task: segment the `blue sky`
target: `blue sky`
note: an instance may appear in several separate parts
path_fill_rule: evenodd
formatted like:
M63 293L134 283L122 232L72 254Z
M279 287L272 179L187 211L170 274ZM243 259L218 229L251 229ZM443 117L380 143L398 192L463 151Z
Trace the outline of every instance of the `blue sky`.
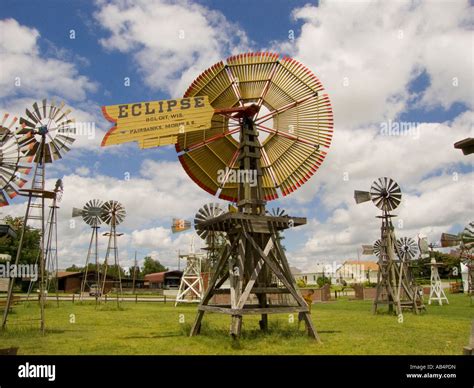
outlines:
M110 126L101 116L100 106L181 96L189 82L218 58L223 59L238 49L244 51L269 49L294 56L312 69L321 80L333 103L335 118L335 135L328 157L319 172L298 192L271 205L286 207L292 214L308 216L308 226L288 233L285 241L292 264L308 269L316 262L355 258L359 245L377 238L376 210L368 204L355 208L352 198L353 189L368 189L372 180L386 174L398 180L407 196L399 215L406 221L405 232L413 237L421 229L435 241L442 230L460 231L472 213L472 202L464 197L472 192L472 161L451 147L454 141L469 136L472 124L472 11L467 2L436 4L418 3L374 4L335 2L282 1L216 0L175 2L175 25L163 16L172 8L167 1L124 3L117 1L4 1L0 10L0 19L8 29L0 30L0 39L5 71L0 83L4 91L0 96L0 110L20 114L21 106L42 96L64 98L82 117L95 122L99 138ZM214 200L181 172L174 148L143 150L131 145L101 151L98 137L91 142L85 141L51 169L50 179L62 177L76 188L66 187L61 219L67 226L71 206L80 207L87 197L113 195L128 205L129 219L123 225L125 263L129 263L135 249L143 254L152 253L171 266L173 251L186 250L192 233L179 236L170 235L169 226L172 210L189 220L202 202ZM65 229L64 263L81 262L89 231L81 225L74 233ZM420 137L390 138L380 135L380 125L388 120L416 123ZM174 34L181 27L192 34L209 33L209 42L191 41L190 45L167 52L163 39ZM41 73L46 60L51 58L73 67L72 71L59 69L56 78ZM18 64L18 71L31 87L16 89L10 85L15 73L11 63ZM150 197L152 211L132 198L138 186ZM6 212L21 214L24 205L18 198ZM61 90L62 80L75 86L67 91ZM173 73L164 64L168 60L177 65ZM449 215L441 214L439 208L453 206ZM202 46L202 55L194 53L192 45ZM175 197L177 189L185 191L184 199ZM124 87L124 77L130 77L130 87ZM17 35L19 50L11 44ZM26 36L34 36L34 29L39 34L30 42ZM172 206L173 199L187 204ZM132 179L124 182L124 173L129 173ZM75 39L70 39L70 29L75 31ZM288 39L291 29L296 39ZM346 77L350 85L341 86ZM348 182L341 178L349 172ZM45 86L38 91L34 84Z

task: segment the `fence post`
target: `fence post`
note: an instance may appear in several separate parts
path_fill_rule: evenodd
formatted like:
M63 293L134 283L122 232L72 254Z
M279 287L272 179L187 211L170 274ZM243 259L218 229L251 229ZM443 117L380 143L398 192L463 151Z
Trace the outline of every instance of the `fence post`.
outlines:
M138 302L138 298L137 295L135 295L136 303Z
M164 293L164 302L166 305L166 295Z
M75 294L73 294L72 297L72 302L74 305L75 299Z

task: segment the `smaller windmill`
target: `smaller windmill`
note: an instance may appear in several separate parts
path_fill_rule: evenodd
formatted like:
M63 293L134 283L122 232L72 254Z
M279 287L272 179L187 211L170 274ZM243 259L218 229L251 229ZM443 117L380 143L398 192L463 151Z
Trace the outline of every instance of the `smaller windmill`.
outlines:
M459 256L463 264L467 267L468 273L468 294L474 296L474 258L473 254L474 248L474 221L471 221L460 234L454 235L455 234L442 233L441 238L441 247L454 247L458 246L460 250Z
M102 205L102 211L100 217L104 223L110 226L110 231L103 235L109 237L107 249L104 262L104 271L100 296L100 299L106 290L107 274L111 254L113 255L115 267L117 271L117 276L113 282L116 290L117 300L117 305L119 305L120 300L122 297L122 288L121 273L118 250L117 237L121 236L121 233L117 233L116 228L120 223L122 223L126 215L126 211L122 204L117 201L109 200Z
M431 305L431 302L434 301L438 302L441 306L443 303L444 299L448 305L449 303L448 299L442 287L441 279L439 275L438 268L444 264L437 263L435 258L433 257L428 265L429 265L431 269L430 284L430 292L428 304Z
M207 261L209 269L212 270L219 256L219 252L222 245L223 234L218 232L202 229L199 226L208 221L217 217L225 212L218 203L209 203L202 206L195 215L194 220L194 225L196 232L206 243L207 257Z
M202 299L204 291L202 275L201 276L202 262L207 256L204 254L196 253L194 246L194 235L193 238L189 254L180 255L180 259L186 259L186 266L182 276L176 300L175 307L180 303L199 303Z
M68 151L75 140L74 136L76 132L74 119L70 117L71 109L65 109L64 101L58 105L54 100L49 103L45 98L39 103L35 102L30 109L25 109L25 115L19 121L21 127L16 130L15 135L18 143L20 159L31 162L33 166L33 174L30 189L18 189L19 194L28 198L19 244L14 264L18 265L22 252L25 230L30 227L29 222L34 221L39 227L41 237L40 242L40 251L38 261L40 268L39 302L40 306L40 330L44 333L45 325L44 309L46 297L46 281L45 277L46 267L46 259L45 255L46 249L46 224L45 209L47 200L54 200L56 192L45 190L46 174L46 166L62 158L63 154ZM13 295L14 279L9 280L6 306L3 314L2 329L6 328L11 303ZM11 186L6 185L5 190L12 199ZM24 185L21 180L16 186ZM11 181L15 183L15 178Z
M96 290L94 294L97 303L99 298L100 278L100 271L98 247L98 231L102 222L101 217L103 210L103 201L96 199L94 199L87 202L82 209L73 208L72 213L72 217L81 217L85 223L91 227L92 231L90 242L86 259L84 274L81 284L80 300L82 300L87 287L90 291L94 283L89 282L88 273L90 260L93 259L95 264L95 286Z
M424 306L420 300L417 289L411 280L413 277L411 273L411 268L407 264L410 255L409 248L406 252L397 245L392 218L396 216L390 213L400 205L402 196L400 187L393 179L386 177L381 177L374 181L369 191L355 191L354 196L357 204L365 202L372 201L376 207L382 210L382 215L377 217L382 219L381 233L381 237L374 245L374 252L379 258L378 262L379 268L376 296L374 300L373 311L375 314L380 304L388 304L389 312L392 312L394 307L398 316L402 315L402 309L410 309L416 313L419 313L419 308Z
M31 157L23 157L20 152L20 148L18 142L18 137L12 129L17 121L16 117L10 118L10 114L5 114L0 124L0 208L9 204L9 200L18 195L20 189L28 182L20 176L27 175L31 169L28 165L22 163L31 161Z

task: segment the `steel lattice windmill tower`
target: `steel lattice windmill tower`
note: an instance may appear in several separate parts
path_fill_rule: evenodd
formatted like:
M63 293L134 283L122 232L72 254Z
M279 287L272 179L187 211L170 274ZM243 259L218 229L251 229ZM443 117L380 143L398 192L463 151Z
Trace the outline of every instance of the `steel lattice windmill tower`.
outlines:
M198 230L222 233L225 238L225 246L219 256L208 288L198 309L198 313L190 334L199 334L205 312L225 313L231 317L230 333L234 337L240 336L243 316L249 314L261 315L260 328L265 331L268 327L268 314L300 313L312 338L319 339L310 316L310 310L297 288L284 251L280 243L279 232L307 223L304 217L277 216L267 215L265 209L266 202L290 194L306 182L322 164L331 141L333 129L333 118L330 102L320 81L312 72L296 60L271 53L249 53L230 57L205 70L190 86L182 99L118 105L103 108L104 116L115 125L103 139L102 146L137 141L141 149L175 143L179 159L188 175L205 191L236 204L235 211L230 211L201 223ZM231 301L227 306L212 305L213 296L227 292ZM289 302L285 304L275 304L272 299L287 293ZM258 304L249 304L250 294L256 295ZM221 288L228 279L230 283L230 289Z
M373 313L377 312L380 304L388 304L389 313L395 311L399 317L402 313L402 309L407 308L416 313L424 306L420 297L408 264L408 259L411 255L412 244L407 240L401 240L397 246L392 219L395 215L389 213L398 207L401 201L402 194L399 185L390 178L382 177L374 181L369 192L363 191L355 191L355 200L357 204L371 201L382 211L382 215L376 217L382 219L381 238L374 245L374 252L378 257L379 270L376 294L373 305ZM408 246L406 251L400 249L404 244Z
M103 276L100 297L100 301L106 290L107 274L111 253L113 256L115 267L117 271L118 279L113 281L116 291L116 296L117 305L119 305L122 295L122 288L121 273L117 241L117 237L121 236L121 233L117 233L116 228L120 223L122 223L126 215L125 207L117 201L109 200L102 205L102 212L100 217L103 222L110 226L110 231L103 235L109 237L107 249L104 262Z
M429 301L430 306L432 301L437 301L441 306L443 303L444 299L448 305L449 301L442 287L441 279L439 275L438 268L444 264L437 263L435 258L432 258L430 264L431 273L430 280L430 290Z
M28 198L27 205L15 261L16 266L20 261L25 231L31 221L36 221L39 225L41 238L39 258L40 274L39 300L40 304L40 329L44 332L45 325L44 310L46 295L46 265L46 233L45 204L47 200L54 200L56 192L45 190L46 166L62 158L63 154L70 150L70 146L75 140L73 136L76 132L74 119L70 117L71 109L65 109L64 101L57 106L54 100L50 103L44 98L40 104L34 102L32 110L26 109L24 117L20 118L21 127L15 132L20 137L18 141L21 155L25 158L29 158L33 164L33 176L30 189L20 189L19 193ZM6 328L9 309L13 295L14 280L10 279L7 298L7 302L3 317L2 328Z
M55 293L57 306L59 307L58 270L59 266L58 253L57 215L57 209L59 209L58 205L62 197L64 189L62 179L57 179L53 193L55 194L52 203L49 207L50 209L46 224L46 241L44 258L45 256L45 268L46 284L45 289L47 293L53 289ZM30 281L27 296L27 300L28 300L36 282ZM39 254L34 265L38 265L38 261L40 256Z
M98 231L102 222L101 217L103 210L103 201L96 199L94 199L87 202L82 209L73 208L72 213L72 217L82 217L85 223L89 225L92 230L91 237L85 264L84 276L81 283L80 300L84 299L82 298L87 286L90 290L91 285L88 280L88 268L91 261L93 258L96 270L95 282L96 286L95 299L97 304L100 293L99 292L101 283L98 242Z

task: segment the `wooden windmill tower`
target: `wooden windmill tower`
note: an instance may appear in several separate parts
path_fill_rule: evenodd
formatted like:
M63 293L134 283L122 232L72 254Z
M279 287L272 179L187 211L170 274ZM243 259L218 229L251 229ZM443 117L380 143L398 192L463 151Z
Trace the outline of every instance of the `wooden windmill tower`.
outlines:
M228 314L231 318L230 334L234 337L240 336L243 316L249 314L261 315L260 328L265 331L268 327L268 314L300 312L311 338L318 339L308 306L297 289L284 251L281 246L279 232L305 224L307 220L303 217L273 216L265 213L266 202L294 192L311 177L323 162L332 137L333 120L329 97L323 93L323 86L312 72L294 59L271 53L249 53L231 57L216 64L202 73L189 87L183 99L120 105L103 108L104 116L116 125L104 136L102 146L136 140L141 148L171 144L176 144L179 160L190 177L205 191L236 204L236 211L230 211L200 223L197 230L222 233L225 238L225 246L217 261L208 288L198 309L198 314L191 330L191 335L199 334L204 313L209 312ZM227 305L212 305L213 296L228 293L230 301ZM275 295L288 294L286 304L275 303ZM256 295L257 304L249 303L250 294ZM221 288L228 279L231 289Z
M62 158L63 154L70 150L70 146L74 142L75 128L74 119L70 118L71 109L65 109L64 101L58 105L53 101L50 103L44 98L40 104L34 102L32 110L26 109L24 117L20 118L21 127L15 132L20 137L18 141L22 158L29 158L33 164L33 176L30 189L20 189L19 193L28 198L27 205L15 261L16 266L20 261L25 231L31 221L35 221L39 227L41 237L39 258L40 280L39 294L40 308L40 329L44 332L45 322L44 313L46 282L46 224L45 209L47 200L53 200L56 196L56 192L45 190L46 166ZM14 280L10 278L6 307L3 315L2 328L6 328L9 309L13 295Z
M431 302L434 301L438 302L439 305L442 305L444 300L449 305L449 301L442 287L441 279L439 275L438 268L444 264L437 263L435 258L432 258L429 264L431 270L430 277L430 292L428 304L431 305Z
M401 191L399 185L390 178L382 177L374 181L369 192L363 191L355 191L355 200L357 204L371 201L382 211L382 215L376 217L382 219L381 238L374 245L374 252L378 257L379 270L376 294L373 306L373 313L377 312L380 304L388 304L389 313L395 311L399 317L403 308L410 309L417 314L422 306L422 301L414 284L408 260L411 255L410 249L414 249L412 244L408 244L406 252L400 247L408 241L399 241L398 247L392 222L393 214L389 213L398 207L401 201Z
M102 222L101 217L103 210L103 202L97 199L94 199L87 202L82 209L73 208L72 213L72 217L82 217L85 223L89 225L92 230L90 242L86 259L83 279L81 283L80 299L82 300L87 287L90 291L92 285L95 283L96 287L95 298L97 303L100 295L99 291L101 283L98 246L98 231ZM92 262L92 258L95 265L95 278L94 283L90 282L88 277L89 263Z
M202 269L202 262L206 257L206 255L202 253L196 253L194 243L194 235L193 238L189 254L181 254L179 258L186 260L186 266L182 275L180 284L176 298L175 307L180 303L197 303L201 302L204 291L203 281L201 273Z

